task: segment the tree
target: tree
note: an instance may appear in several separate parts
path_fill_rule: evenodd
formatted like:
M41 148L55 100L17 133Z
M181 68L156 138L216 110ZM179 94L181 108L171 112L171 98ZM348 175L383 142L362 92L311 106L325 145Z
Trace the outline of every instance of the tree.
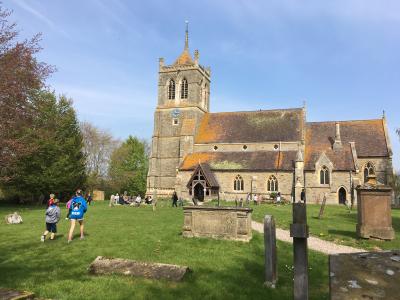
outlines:
M120 146L120 141L114 139L112 135L106 131L102 130L87 122L82 122L80 126L83 137L84 145L83 149L86 159L86 170L88 177L88 185L89 189L98 188L106 189L104 185L106 180L110 160L112 152L118 147Z
M4 187L4 190L10 194L16 194L25 198L29 196L33 198L42 195L46 195L51 192L59 193L59 197L63 197L84 185L86 177L85 172L85 158L82 151L83 145L82 137L75 111L72 106L72 101L63 96L57 98L54 93L42 91L35 94L34 107L36 114L31 127L27 131L27 138L29 145L36 150L32 153L23 157L9 170L7 175L10 179Z
M146 179L148 167L148 158L146 154L146 141L141 141L135 137L129 136L127 140L123 142L121 146L119 147L112 153L109 170L109 174L112 188L116 191L122 192L125 191L132 195L140 194L143 195L146 190Z
M42 62L38 62L35 56L41 49L39 45L40 39L40 34L35 35L31 40L17 41L18 33L16 29L16 24L8 21L11 12L2 8L0 3L0 142L0 181L5 181L11 178L4 176L12 165L22 157L30 153L34 150L26 141L27 136L25 130L26 128L30 127L35 116L36 112L33 106L33 98L36 93L45 86L45 79L55 70L54 67L48 65Z

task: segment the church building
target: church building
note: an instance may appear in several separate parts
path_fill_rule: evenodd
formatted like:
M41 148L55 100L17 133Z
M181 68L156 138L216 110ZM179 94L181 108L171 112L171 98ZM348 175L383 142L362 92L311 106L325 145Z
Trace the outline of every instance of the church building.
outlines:
M393 173L392 154L385 115L381 119L314 122L308 122L306 107L285 109L210 113L210 89L211 69L199 64L199 52L195 49L193 58L189 51L188 40L188 31L186 27L185 44L183 51L173 64L165 65L163 57L159 60L158 102L154 115L154 129L152 140L146 194L161 197L170 197L174 190L182 199L205 201L218 198L224 200L245 199L248 194L257 194L260 199L269 199L279 192L283 198L290 200L294 199L298 200L303 189L308 203L320 203L325 196L329 204L338 204L355 200L355 187L365 182L368 175L375 174L379 183L386 184Z

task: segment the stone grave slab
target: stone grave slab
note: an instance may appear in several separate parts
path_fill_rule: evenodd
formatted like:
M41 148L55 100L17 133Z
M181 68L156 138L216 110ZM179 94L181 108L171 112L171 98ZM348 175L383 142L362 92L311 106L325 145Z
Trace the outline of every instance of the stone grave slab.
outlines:
M3 300L26 300L35 299L35 297L34 293L27 291L20 291L11 289L1 288L0 289L0 299Z
M136 277L142 277L150 279L163 279L173 281L181 281L185 275L190 271L188 267L169 264L158 263L142 262L132 260L116 258L106 258L99 255L91 264L88 269L91 274L101 275L114 274L119 274Z
M370 252L330 255L329 260L330 286L330 300L362 300L371 299L375 300L382 299L389 300L400 299L400 250L394 251Z

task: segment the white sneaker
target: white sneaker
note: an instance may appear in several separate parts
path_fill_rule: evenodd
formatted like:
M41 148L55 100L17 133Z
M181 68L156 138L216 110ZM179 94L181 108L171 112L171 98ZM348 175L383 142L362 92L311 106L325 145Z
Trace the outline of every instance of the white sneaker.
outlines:
M40 240L42 241L40 242L44 242L45 241L45 237L46 236L42 235Z

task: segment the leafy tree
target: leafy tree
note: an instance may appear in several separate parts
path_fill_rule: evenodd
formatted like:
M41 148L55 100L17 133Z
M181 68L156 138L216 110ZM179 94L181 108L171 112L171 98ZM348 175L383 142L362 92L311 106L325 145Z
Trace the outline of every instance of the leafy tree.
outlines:
M4 182L11 179L4 174L9 174L8 170L18 159L30 153L35 150L27 141L26 128L31 126L36 112L33 106L33 98L36 92L45 86L45 80L54 70L54 68L42 62L38 62L35 56L41 49L39 45L40 39L40 35L35 35L31 40L17 41L18 35L15 23L10 23L8 19L11 13L10 11L3 9L0 1L0 142L0 181Z
M86 170L88 177L87 184L90 189L97 188L106 189L106 184L108 168L112 152L118 147L120 146L120 141L116 140L109 132L102 130L87 122L82 122L80 126L83 137L84 145L83 149L86 159Z
M27 134L29 138L29 145L35 149L33 153L26 155L16 163L10 174L8 174L10 179L4 189L10 193L16 193L22 196L27 196L36 197L40 195L46 195L51 192L57 192L61 198L72 192L77 188L82 186L85 182L86 177L85 172L85 159L82 151L83 145L81 134L75 111L72 106L72 101L63 96L58 98L52 93L43 91L36 94L34 104L36 115L33 121L33 125L29 130Z
M127 140L123 142L121 146L119 147L112 153L109 170L109 174L112 188L116 191L122 192L125 191L132 195L140 194L143 195L146 190L146 179L148 167L148 158L146 154L147 145L145 141L141 141L135 137L129 136Z

